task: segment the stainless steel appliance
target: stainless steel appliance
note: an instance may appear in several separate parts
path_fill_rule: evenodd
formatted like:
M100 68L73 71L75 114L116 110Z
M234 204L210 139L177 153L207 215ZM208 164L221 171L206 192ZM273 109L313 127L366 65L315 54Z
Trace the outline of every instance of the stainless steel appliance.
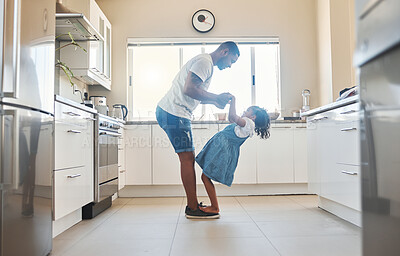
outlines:
M92 218L103 211L111 205L111 196L118 191L118 138L122 137L119 131L120 125L116 119L99 114L97 120L95 133L97 136L95 139L95 173L94 178L95 182L94 187L95 187L94 196L95 194L94 202L83 207L83 218L88 219Z
M0 166L0 256L26 255L41 256L49 254L52 248L52 174L54 165L53 160L54 145L53 141L54 119L54 83L55 37L55 0L32 1L28 0L2 0L0 4L0 62Z
M399 159L400 145L400 37L399 29L400 25L400 0L374 0L370 1L358 0L356 4L357 30L358 29L356 63L360 68L361 130L362 207L363 245L363 255L371 256L380 255L390 256L399 255L400 249L400 163Z
M126 120L126 118L128 114L128 110L126 106L122 104L114 104L113 107L112 112L112 116L119 119L124 120Z
M109 109L107 105L106 98L105 96L90 96L89 99L93 101L93 104L96 109L100 114L105 115L107 116L108 114Z

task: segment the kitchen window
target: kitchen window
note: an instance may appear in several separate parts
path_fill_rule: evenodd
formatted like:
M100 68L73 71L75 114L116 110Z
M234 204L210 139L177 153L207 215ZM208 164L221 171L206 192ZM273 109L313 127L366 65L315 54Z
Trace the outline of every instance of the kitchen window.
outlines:
M280 101L279 38L270 38L242 39L213 39L197 41L190 39L181 39L164 41L158 40L139 40L130 39L128 45L128 66L129 106L131 110L133 120L155 120L155 109L158 102L170 88L174 77L183 65L191 58L201 53L211 53L223 42L229 40L237 42L241 54L238 60L231 68L221 71L215 66L209 91L215 93L229 92L237 97L237 111L239 115L251 105L257 105L263 107L272 112L281 108ZM228 112L228 106L223 110L219 109L212 105L199 105L194 114L194 120L215 120L214 113Z

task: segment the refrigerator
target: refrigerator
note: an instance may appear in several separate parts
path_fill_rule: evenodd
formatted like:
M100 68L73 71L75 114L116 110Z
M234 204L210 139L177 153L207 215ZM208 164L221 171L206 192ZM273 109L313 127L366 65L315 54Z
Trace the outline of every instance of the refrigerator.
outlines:
M363 255L368 256L384 255L389 256L400 255L400 32L400 0L356 0L357 50L355 56L355 64L359 67L360 81L361 121L360 125L362 201L362 247Z
M53 139L54 125L54 86L55 42L55 0L0 0L0 48L0 163L1 167L0 174L0 256L40 256L49 254L52 247L52 175L54 163L53 157L54 147Z

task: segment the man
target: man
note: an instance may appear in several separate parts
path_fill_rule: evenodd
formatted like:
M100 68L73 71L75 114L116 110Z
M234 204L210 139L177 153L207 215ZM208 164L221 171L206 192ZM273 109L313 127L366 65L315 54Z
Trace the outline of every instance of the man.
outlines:
M157 106L156 115L158 123L168 136L170 141L179 157L181 169L181 178L186 193L187 201L187 206L185 212L187 218L218 218L219 214L202 212L199 208L196 191L196 181L194 165L195 159L191 125L192 114L194 110L200 103L205 104L213 104L219 108L223 109L229 101L231 97L230 93L215 94L207 92L213 73L213 66L217 66L221 70L226 68L230 68L232 64L236 62L240 54L238 47L234 42L229 41L223 43L213 52L209 54L201 54L193 58L186 63L178 73L172 82L172 86L165 96L161 99Z

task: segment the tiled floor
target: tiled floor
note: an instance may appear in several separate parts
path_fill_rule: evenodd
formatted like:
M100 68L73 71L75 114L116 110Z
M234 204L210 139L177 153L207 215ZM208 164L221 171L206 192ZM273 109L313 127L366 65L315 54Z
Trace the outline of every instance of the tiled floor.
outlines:
M184 198L120 198L114 201L112 207L92 220L83 221L71 228L54 239L52 255L61 256L108 256L131 255L138 256L143 255L200 256L237 256L257 255L308 256L356 256L361 255L361 229L329 213L317 208L317 196L309 196L264 196L242 197L220 197L221 218L216 220L187 220L184 215L184 209L186 202ZM208 203L207 198L200 198L203 202Z

